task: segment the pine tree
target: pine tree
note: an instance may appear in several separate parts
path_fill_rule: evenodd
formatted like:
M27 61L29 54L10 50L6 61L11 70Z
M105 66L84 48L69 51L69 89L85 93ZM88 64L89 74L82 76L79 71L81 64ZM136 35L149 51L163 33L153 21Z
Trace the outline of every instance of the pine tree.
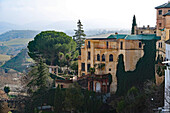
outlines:
M136 18L134 14L133 18L133 22L132 25L131 34L135 34L135 26L137 26L136 22Z
M32 90L34 92L38 90L39 89L46 89L50 87L52 82L52 81L49 75L51 73L49 73L47 65L44 63L43 62L41 58L40 61L35 64L36 65L32 67L30 72L29 72L27 76L31 77L30 78L30 80L27 85L29 89L30 92Z
M84 33L83 27L81 26L83 26L80 20L78 20L77 24L78 30L73 30L75 31L75 35L73 37L74 40L77 44L77 48L75 48L79 51L79 55L81 55L81 47L83 43L84 45L84 42L85 38L83 38L87 35Z

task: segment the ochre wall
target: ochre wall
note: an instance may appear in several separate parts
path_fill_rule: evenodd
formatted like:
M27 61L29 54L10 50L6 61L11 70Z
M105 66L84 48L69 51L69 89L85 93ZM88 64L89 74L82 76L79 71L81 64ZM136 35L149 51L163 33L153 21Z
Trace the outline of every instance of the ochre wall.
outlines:
M135 70L137 62L143 55L143 43L141 48L139 48L139 40L134 40L116 39L107 39L105 40L85 40L85 45L82 47L81 52L81 59L79 59L78 75L82 77L82 73L89 74L89 72L87 72L87 64L91 64L91 67L94 67L94 64L97 64L104 63L105 65L106 66L102 69L98 69L96 68L95 74L104 74L111 73L112 75L112 81L113 81L110 87L110 91L113 92L115 92L117 88L117 82L116 73L118 60L118 56L121 54L125 55L124 56L125 67L125 71L131 71ZM81 63L85 63L85 71L81 71ZM113 61L109 61L109 55L112 54L113 56ZM91 57L89 61L87 58L88 52L90 52ZM120 42L123 42L123 49L120 49ZM100 61L97 61L97 54L100 54ZM103 53L105 56L105 61L102 61L102 57ZM88 41L90 41L90 48L87 47L88 43ZM106 45L108 41L108 49Z

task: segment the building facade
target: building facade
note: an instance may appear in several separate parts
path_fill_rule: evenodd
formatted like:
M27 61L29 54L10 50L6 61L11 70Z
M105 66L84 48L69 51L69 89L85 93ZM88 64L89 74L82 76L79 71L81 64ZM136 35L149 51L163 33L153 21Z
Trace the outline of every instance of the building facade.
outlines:
M136 25L135 29L135 33L136 35L143 34L156 34L156 27L151 27L148 25L147 27L143 26L144 27L137 27Z
M110 92L111 75L109 74L95 75L97 74L87 74L89 75L79 77L77 81L80 86L85 89L89 89L87 90L97 92L105 94Z
M157 13L156 26L157 24L156 32L157 36L161 36L161 40L157 42L157 46L158 54L162 56L164 59L165 57L165 50L166 46L165 45L165 40L166 42L169 38L170 40L170 2L169 2L167 3L166 3L162 5L155 7L156 11L157 9Z
M118 61L118 58L120 54L123 54L124 58L125 71L132 71L136 69L136 65L138 61L144 54L143 48L144 44L142 44L142 40L148 40L157 39L156 35L152 34L131 35L117 34L113 35L108 36L110 37L100 38L93 38L87 39L85 40L85 44L81 49L81 56L79 57L78 64L78 75L79 77L82 76L89 74L90 74L90 68L95 68L95 74L101 75L110 73L112 76L112 82L110 86L110 92L115 92L117 88L117 82L116 73Z

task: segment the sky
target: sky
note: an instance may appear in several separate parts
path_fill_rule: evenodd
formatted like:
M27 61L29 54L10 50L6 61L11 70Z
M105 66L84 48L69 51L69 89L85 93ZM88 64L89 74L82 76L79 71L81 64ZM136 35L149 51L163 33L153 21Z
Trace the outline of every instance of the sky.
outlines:
M167 0L0 0L0 22L8 22L14 24L18 24L22 25L25 24L38 22L45 23L50 23L60 21L72 21L76 23L79 19L81 20L84 26L86 26L86 23L95 23L96 27L101 28L101 27L106 28L122 28L127 29L131 28L132 20L134 14L136 15L136 19L138 26L148 25L153 26L155 26L156 22L156 12L155 7L159 5L161 5L169 1Z

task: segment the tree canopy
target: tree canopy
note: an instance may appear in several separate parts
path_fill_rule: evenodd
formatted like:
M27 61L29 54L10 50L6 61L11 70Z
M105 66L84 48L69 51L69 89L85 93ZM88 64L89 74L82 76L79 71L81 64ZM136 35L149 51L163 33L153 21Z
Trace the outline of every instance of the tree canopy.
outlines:
M30 79L27 85L29 87L28 92L31 91L30 93L35 92L39 89L43 89L43 90L48 88L51 87L52 81L52 79L50 77L50 73L49 73L47 65L40 59L40 61L33 66L31 68L31 72L30 70L27 76L29 79L30 77Z
M132 25L131 34L135 34L135 26L137 25L136 22L136 18L134 14L133 18L133 22Z
M83 38L87 35L84 33L83 27L81 26L83 26L80 20L78 20L77 24L77 28L79 29L75 30L73 31L75 31L75 35L73 37L77 44L77 48L76 48L79 52L80 56L81 54L81 47L83 43L84 45L84 42L85 38Z
M6 86L4 88L5 93L8 94L10 91L10 87Z
M72 37L69 36L62 32L50 31L44 31L35 36L34 40L29 42L28 47L29 53L28 51L29 56L35 60L39 60L37 59L41 58L45 59L46 64L49 65L59 65L59 57L61 53L66 54L70 53L72 55L74 52L76 48L76 44L72 38Z

